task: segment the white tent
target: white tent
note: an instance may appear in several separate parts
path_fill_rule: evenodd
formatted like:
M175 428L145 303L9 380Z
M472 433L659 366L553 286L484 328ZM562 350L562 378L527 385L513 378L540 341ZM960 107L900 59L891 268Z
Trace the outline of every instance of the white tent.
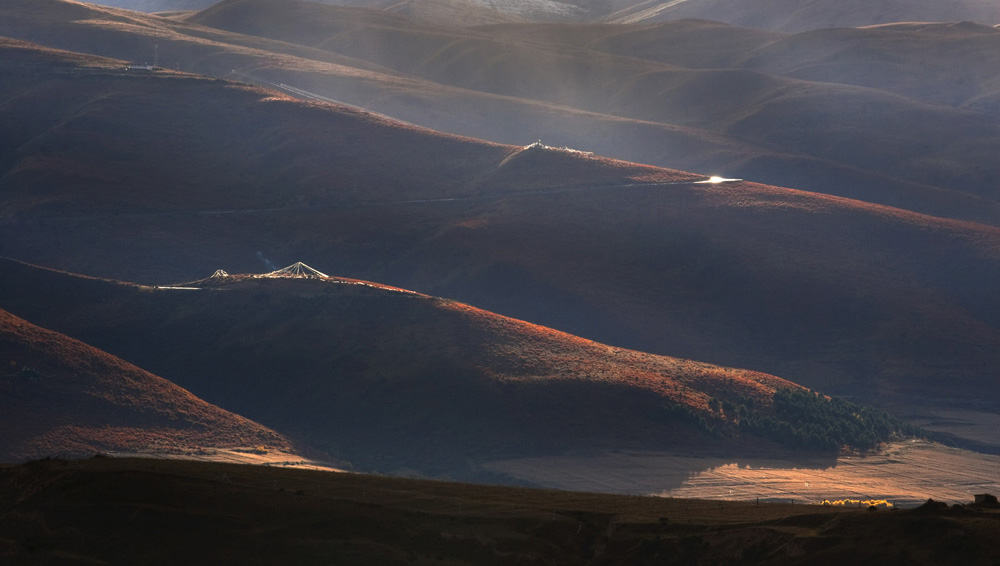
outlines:
M278 278L284 277L287 278L310 278L314 277L323 278L328 278L329 276L301 262L297 262L289 266L263 275L263 277Z

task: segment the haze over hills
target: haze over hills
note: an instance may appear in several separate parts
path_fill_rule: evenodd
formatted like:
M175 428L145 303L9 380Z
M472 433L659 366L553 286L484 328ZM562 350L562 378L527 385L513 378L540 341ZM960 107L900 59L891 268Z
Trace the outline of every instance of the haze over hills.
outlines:
M927 503L916 513L869 513L884 505L966 501L998 489L1000 394L1000 188L1000 32L984 23L897 23L787 33L695 20L627 24L581 23L605 15L654 19L672 5L624 0L432 0L425 2L350 0L350 7L282 0L227 0L198 11L177 4L158 16L61 0L0 0L0 430L0 461L100 451L262 463L309 464L291 451L310 450L367 472L679 497L757 500L746 507L594 498L358 478L340 483L301 473L271 474L261 466L45 461L0 468L0 559L106 561L107 556L198 562L234 543L259 561L308 563L313 547L351 562L554 562L793 563L985 561L999 530L984 507ZM815 502L871 506L864 516L778 513L766 501ZM782 26L828 17L826 2L768 3ZM301 265L259 276L297 259L337 277Z
M567 146L632 161L826 192L936 215L999 224L1000 210L994 196L996 118L982 115L990 106L991 81L976 79L976 104L962 110L930 101L939 82L921 81L925 99L900 98L898 93L849 85L821 83L742 69L742 61L780 36L697 22L652 26L494 26L472 29L420 23L398 14L292 2L225 2L189 19L309 44L303 46L212 29L182 21L64 2L6 0L0 33L54 46L142 62L151 61L156 39L161 64L196 72L254 82L311 100L338 99L443 131L521 145L540 139L552 146ZM960 67L961 59L944 58L942 66ZM951 140L947 147L926 142L930 138ZM745 64L760 67L768 62L759 58ZM672 49L680 37L689 49ZM814 134L822 127L830 127L827 137ZM837 52L819 45L816 53Z
M964 0L944 2L933 0L879 0L873 1L851 0L836 1L820 0L685 0L681 1L645 0L605 17L604 21L619 23L655 22L690 18L709 19L747 27L795 32L831 27L857 27L897 22L933 22L969 20L989 25L1000 24L1000 6L989 0Z
M218 450L233 449L292 452L294 448L287 438L252 421L210 405L178 386L97 349L63 335L37 327L0 309L0 393L0 422L4 431L0 446L0 460L8 462L47 456L89 456L97 452L120 452L168 455L192 454L210 456Z
M621 162L540 146L519 149L431 132L342 106L301 102L261 89L171 72L129 73L97 58L81 68L78 57L17 43L4 61L24 64L4 81L5 143L18 148L4 164L1 254L61 269L150 283L191 280L221 267L233 272L254 272L299 259L336 273L454 299L612 345L770 373L822 391L877 402L900 401L904 412L927 402L993 410L1000 304L993 285L1000 270L998 230L858 202L743 182L696 184L703 176Z
M538 100L616 116L689 127L755 141L790 154L799 153L912 182L934 181L934 185L997 199L992 176L980 177L978 171L993 171L1000 120L975 113L908 100L879 91L837 84L810 82L742 70L684 69L632 57L611 57L597 50L572 47L547 40L544 26L533 25L521 36L529 41L503 44L494 39L449 35L386 21L374 26L367 18L359 21L330 6L270 0L227 0L187 19L203 25L308 45L358 58L441 83L474 90ZM925 141L937 135L951 141L946 151ZM1000 78L1000 69L993 60L993 74ZM770 53L785 53L780 45ZM941 166L943 162L954 163L954 168ZM759 59L774 57L766 52ZM732 175L747 177L739 170Z
M317 3L352 6L403 13L428 21L458 25L471 25L513 20L585 22L600 21L621 24L651 23L687 19L708 19L746 27L794 32L833 27L858 27L898 22L940 22L971 21L989 25L1000 24L1000 9L991 0L960 0L945 2L930 0L903 0L843 1L815 0L793 2L789 0L687 0L679 1L645 0L406 0L312 0ZM97 4L147 12L203 9L215 4L216 0L100 0Z

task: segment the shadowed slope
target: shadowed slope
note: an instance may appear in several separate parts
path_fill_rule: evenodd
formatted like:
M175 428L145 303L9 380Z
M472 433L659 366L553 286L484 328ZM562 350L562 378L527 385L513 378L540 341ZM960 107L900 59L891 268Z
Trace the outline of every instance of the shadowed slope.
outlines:
M568 450L622 447L687 450L707 446L726 449L728 440L709 438L703 422L733 421L735 413L724 418L716 404L721 400L748 403L768 415L775 391L800 387L769 375L614 348L454 302L371 283L339 278L308 279L216 277L182 285L196 289L147 288L77 277L4 260L4 297L33 319L44 321L165 375L199 395L368 469L395 470L398 466L460 473L470 459L561 453ZM45 305L28 299L40 294L51 298ZM752 435L742 440L744 451L753 447Z
M664 36L676 29L693 39L713 34L720 39L701 49L679 37L685 45L676 59L702 67L701 71L674 67L659 60L642 59L650 39L638 33L610 49L621 57L602 50L602 42L586 40L607 30L599 26L538 25L487 27L473 31L403 25L403 21L372 12L284 0L227 0L189 19L193 22L234 32L256 34L331 51L454 87L535 100L633 119L691 127L754 142L787 154L799 154L915 183L921 183L997 200L995 155L1000 153L1000 120L975 112L921 102L875 89L731 69L752 48L769 49L776 36L737 29L686 29L681 24L657 30ZM746 177L746 172L762 173L760 166L726 171L728 175ZM915 58L898 73L921 74ZM777 175L764 173L761 181L790 185ZM959 65L965 60L956 50L951 59ZM949 45L935 42L934 50L949 50ZM867 200L895 205L876 196ZM844 49L839 45L810 53ZM948 139L947 147L929 140ZM979 87L991 93L996 88L985 84ZM664 46L652 47L653 59ZM693 49L702 57L684 53Z
M209 404L171 383L97 349L60 334L37 327L0 309L0 421L4 433L0 443L0 460L9 461L58 455L84 455L108 451L153 454L210 454L214 449L238 448L291 451L291 445L283 436L258 424Z
M408 16L418 21L455 26L468 26L515 22L522 21L521 17L496 11L484 5L466 0L403 0L388 7L387 10Z
M5 83L3 113L5 146L17 149L6 158L1 169L8 213L47 210L49 214L233 209L270 209L350 203L462 197L572 185L656 180L696 179L700 177L593 157L541 151L536 160L505 160L520 149L441 134L347 107L305 103L262 89L171 72L136 75L104 65L38 77L36 67L24 63L11 70L20 79ZM549 162L555 174L537 175L535 169ZM7 42L3 49L18 53L26 46Z
M928 22L971 20L991 25L1000 23L1000 9L991 0L964 0L944 2L936 0L844 0L832 2L825 0L758 0L754 1L736 0L687 0L680 2L657 0L647 0L607 16L605 20L617 23L633 23L696 18L716 20L747 27L785 31L797 31L835 27L854 27L895 22Z
M956 112L945 115L889 100L893 116L907 118L905 124L889 120L890 130L883 132L849 115L821 116L815 125L832 124L837 135L819 140L804 134L798 119L811 103L835 103L841 91L777 76L763 95L774 97L793 87L796 96L765 100L765 105L746 104L718 94L741 91L746 73L671 71L661 62L613 56L574 44L570 39L549 42L545 25L531 42L474 29L424 25L398 15L291 2L226 2L205 12L225 27L227 14L256 33L284 33L284 39L346 50L382 61L374 63L317 49L140 14L52 0L10 0L0 20L0 33L63 47L141 62L152 60L156 40L161 65L255 82L310 100L342 100L437 129L521 146L538 138L551 145L571 147L634 161L821 191L934 214L1000 224L1000 205L970 195L993 190L990 124L975 124L987 137L958 129L969 121L962 115L941 134L956 142L949 152L933 152L934 144L918 145L907 135L924 132L910 121L947 125ZM665 95L724 102L706 118L703 104L688 113L662 101ZM419 73L468 88L440 84L399 73ZM689 127L642 120L635 117L681 120ZM852 148L876 149L885 163ZM553 104L553 100L601 111L596 113ZM606 26L580 28L585 37ZM768 127L765 118L774 116L781 127ZM902 148L927 158L915 162ZM727 41L710 41L714 53ZM863 104L869 93L851 98ZM930 179L918 178L928 170L935 174ZM505 95L469 89L486 88ZM642 94L647 87L658 96Z
M932 103L975 110L994 116L1000 116L1000 30L984 25L963 23L913 23L891 24L860 29L827 29L793 35L748 52L738 66L809 80L857 85L881 89Z
M748 183L690 184L700 176L613 161L545 147L514 148L434 133L342 107L302 103L244 86L164 72L139 76L99 69L41 73L23 68L0 85L8 93L2 134L16 150L4 164L1 253L63 269L141 281L189 280L222 267L232 272L256 272L270 259L282 264L301 259L324 270L448 297L617 346L765 371L829 392L917 403L926 399L991 406L998 360L998 234L995 229L927 217L857 202Z
M999 557L997 511L973 507L952 510L932 502L917 510L871 512L853 507L705 501L513 488L219 464L98 458L89 460L36 462L0 470L0 559L18 563L65 561L67 556L91 562L247 564L256 562L301 564L428 563L520 565L635 564L744 564L749 560L782 566L850 563L859 560L874 564L994 563Z
M101 0L97 2L90 2L94 4L143 12L161 12L187 10L198 10L206 8L214 4L217 0Z
M729 68L751 51L785 37L784 33L737 27L716 21L702 20L682 20L640 25L602 24L495 25L479 27L480 32L497 37L585 48L604 53L690 68Z

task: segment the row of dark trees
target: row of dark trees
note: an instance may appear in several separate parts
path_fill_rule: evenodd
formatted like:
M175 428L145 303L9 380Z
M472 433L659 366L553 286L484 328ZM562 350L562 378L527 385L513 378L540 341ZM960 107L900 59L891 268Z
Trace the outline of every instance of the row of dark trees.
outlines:
M686 407L675 406L668 409L671 417L690 423L712 435L736 437L751 434L776 442L789 448L822 451L837 451L843 449L870 450L893 438L924 436L919 428L899 420L876 408L855 403L836 397L830 398L808 390L781 389L775 392L771 408L761 408L750 398L731 400L710 399L709 408L716 412L716 418L707 419Z

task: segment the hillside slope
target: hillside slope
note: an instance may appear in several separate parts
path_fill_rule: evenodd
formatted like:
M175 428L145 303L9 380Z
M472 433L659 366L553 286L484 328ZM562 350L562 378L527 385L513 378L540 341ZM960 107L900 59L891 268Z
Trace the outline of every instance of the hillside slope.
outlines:
M31 64L61 54L21 44L10 49L30 55L2 59L24 66L4 82L4 143L17 148L3 164L0 253L61 269L142 282L187 281L220 268L245 273L300 259L327 271L442 296L616 346L766 372L827 392L881 402L897 398L909 406L932 402L994 409L1000 300L993 287L1000 271L1000 233L995 229L836 198L744 182L699 184L700 175L627 163L536 145L521 149L436 133L342 106L296 101L261 89L170 72L131 74L107 66L66 66L41 74Z
M161 66L251 82L308 100L335 100L361 106L437 130L522 146L539 139L552 146L566 146L620 159L835 194L942 216L1000 225L1000 205L993 199L995 119L971 119L989 103L967 109L943 108L881 92L768 75L755 100L738 97L760 73L676 69L651 55L646 60L639 37L627 40L613 53L579 44L595 27L528 26L518 39L496 29L430 25L394 13L271 0L225 2L183 21L56 0L8 0L0 18L0 34L57 47L139 62L154 60L157 46ZM742 43L718 36L704 43L706 55L688 57L726 61L747 55ZM856 106L871 104L890 113L877 120L859 119ZM216 25L284 39L279 41L192 24L201 18ZM948 147L926 142L929 124L945 128L935 134L953 141ZM812 134L803 124L832 127L829 140ZM603 26L626 35L643 32L644 26ZM692 103L690 111L669 101L675 96ZM809 115L813 104L824 108L818 116ZM655 120L677 120L681 125Z
M458 473L479 459L607 448L731 450L736 436L745 452L764 440L750 429L735 435L720 433L736 420L735 408L724 414L720 403L744 404L763 415L772 415L775 392L802 388L774 376L610 347L458 303L367 282L344 279L265 279L242 276L212 277L180 288L144 287L78 277L7 261L3 261L4 303L19 304L18 312L87 340L164 375L203 397L367 469L393 471L403 466L431 473ZM44 304L29 299L40 294L51 298ZM719 428L718 438L709 435L708 425Z
M606 21L618 23L653 22L691 18L716 20L747 27L786 31L799 31L836 27L855 27L896 22L950 22L968 20L990 25L1000 24L1000 11L994 2L987 0L961 0L950 2L941 2L934 0L882 0L872 1L848 0L833 2L826 0L760 0L750 1L718 0L686 0L682 2L665 2L661 0L646 0L607 16Z
M0 426L4 431L0 444L0 461L7 462L50 456L85 455L108 451L164 455L196 454L207 456L220 449L271 450L291 452L292 446L287 438L258 424L209 404L173 384L106 353L64 335L37 327L5 311L0 310L0 412Z
M994 153L1000 125L998 118L943 102L938 95L917 100L873 88L859 88L859 82L821 74L794 76L761 73L762 64L789 51L792 56L836 59L848 74L873 75L851 53L849 36L825 42L824 47L789 48L774 34L750 34L738 28L687 31L699 23L684 22L651 30L648 26L524 25L486 26L475 30L422 26L374 12L284 0L227 0L190 17L188 21L215 28L296 43L360 59L451 87L532 100L642 121L688 127L758 144L765 154L775 150L790 157L801 156L910 183L925 184L996 201ZM847 185L858 182L846 171L814 171L812 177L798 176L776 156L749 155L741 163L716 163L726 174L857 198L831 188L825 183ZM920 77L923 58L895 54L897 38L879 36L873 43L897 65L896 74ZM961 68L967 49L942 37L924 34L925 49ZM976 65L985 72L966 75L969 88L991 93L997 90L989 73L1000 76L995 60L990 56ZM695 53L679 59L699 69L678 68L649 52L651 34L659 44L682 45L672 52ZM929 79L916 81L932 90L944 90L943 83ZM874 192L863 199L896 206ZM651 163L691 169L686 161ZM908 188L916 202L922 196L915 186ZM757 62L744 69L741 59L749 57ZM929 139L948 139L948 145L928 143ZM712 34L711 43L698 32ZM610 50L602 41L613 40ZM642 161L634 154L624 157Z

